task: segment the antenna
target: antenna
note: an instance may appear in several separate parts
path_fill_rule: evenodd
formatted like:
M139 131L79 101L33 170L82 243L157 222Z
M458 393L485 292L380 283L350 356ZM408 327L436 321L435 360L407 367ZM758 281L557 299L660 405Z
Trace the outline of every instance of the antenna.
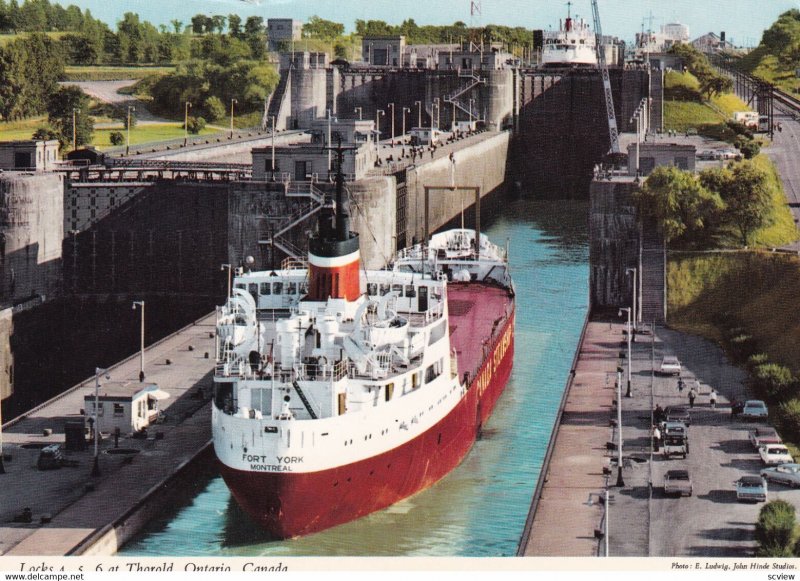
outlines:
M470 15L471 19L470 23L470 27L473 28L481 25L482 7L482 0L470 0Z

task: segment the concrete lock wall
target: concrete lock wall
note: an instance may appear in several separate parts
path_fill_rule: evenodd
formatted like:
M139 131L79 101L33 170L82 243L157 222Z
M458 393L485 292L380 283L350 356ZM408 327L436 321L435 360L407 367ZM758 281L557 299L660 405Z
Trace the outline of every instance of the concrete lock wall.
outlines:
M395 254L395 242L393 234L396 230L396 183L394 177L372 177L347 185L350 195L351 230L359 233L360 241L362 266L367 269L381 269Z
M421 241L424 236L424 186L451 186L451 179L458 186L479 186L483 198L503 185L505 181L510 134L503 131L458 152L454 155L455 165L447 156L422 165L410 168L407 173L407 200L406 204L407 224L406 240L411 241L413 237ZM444 189L430 193L429 226L431 233L461 213L463 200L463 209L469 208L474 202L472 194L465 192L461 194ZM466 227L474 227L473 223Z
M2 276L0 288L0 298L10 301L28 298L36 294L45 296L59 294L61 287L61 245L63 237L63 181L61 175L45 173L8 173L0 175L0 248Z
M172 151L164 151L136 156L139 159L160 159L172 161L207 162L234 163L252 164L251 150L255 148L272 147L272 137L265 135L264 137L238 142L227 143L209 139L209 145L199 145ZM310 141L310 136L295 132L276 134L275 139L276 148L291 143L306 142Z
M294 68L291 74L291 120L290 127L299 128L309 128L313 119L325 117L328 102L327 95L327 71L323 69L306 69Z
M632 291L632 279L626 273L626 268L634 268L638 266L639 245L639 235L635 207L632 200L632 194L639 186L633 181L592 181L590 189L590 211L589 222L590 244L590 295L592 308L616 308L629 304Z

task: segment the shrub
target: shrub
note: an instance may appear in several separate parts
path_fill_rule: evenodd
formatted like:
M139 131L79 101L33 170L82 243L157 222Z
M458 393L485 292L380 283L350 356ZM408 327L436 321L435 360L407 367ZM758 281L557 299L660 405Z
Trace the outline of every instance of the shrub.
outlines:
M125 143L125 138L122 132L116 131L110 133L109 137L111 144L117 146L121 145Z
M205 100L204 109L206 116L211 123L218 121L226 116L226 108L220 99L215 96L211 96Z
M794 398L780 404L776 416L777 423L783 436L788 440L795 442L800 441L800 399Z
M189 117L188 119L187 128L188 132L194 134L198 134L205 128L206 124L206 120L202 117Z
M768 503L761 509L755 529L755 537L759 545L757 556L761 557L792 556L793 533L795 525L795 507L784 500L776 500Z
M764 363L755 367L753 374L753 381L755 389L759 392L764 394L770 399L774 401L782 401L791 396L796 384L796 380L790 369L782 365L771 363Z
M746 362L750 356L754 353L755 349L754 341L751 335L747 334L740 334L734 336L729 339L729 349L734 360L738 363Z
M732 131L738 135L746 137L748 139L753 139L753 134L752 130L745 125L739 122L731 120L727 120L726 124Z
M754 140L750 140L743 143L738 147L745 159L751 159L760 153L760 144Z
M750 356L747 360L746 365L748 369L752 373L754 369L758 366L762 364L768 363L768 355L764 353L757 353Z

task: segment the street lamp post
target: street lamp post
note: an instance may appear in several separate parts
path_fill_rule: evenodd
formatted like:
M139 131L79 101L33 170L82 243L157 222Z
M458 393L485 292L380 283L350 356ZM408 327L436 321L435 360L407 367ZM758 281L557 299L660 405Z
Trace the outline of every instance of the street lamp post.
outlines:
M99 401L99 378L101 374L105 374L107 370L99 368L95 368L95 388L94 411L94 435L94 452L93 467L91 472L91 476L96 477L100 475L99 462L99 425L98 421ZM109 379L108 374L105 379Z
M387 106L391 108L391 145L394 146L395 132L395 104L390 102Z
M227 263L221 265L221 270L227 270L228 274L227 281L227 293L226 298L231 297L231 283L232 273L231 275L232 265Z
M81 110L77 108L73 108L72 113L72 122L73 144L73 151L77 150L77 138L76 119L76 115Z
M363 120L363 108L359 106L360 107L355 107L354 113L358 113L359 115L359 120Z
M616 487L625 487L623 476L623 451L622 428L622 413L621 384L622 379L621 372L617 371L617 415L618 455L618 471Z
M635 330L639 321L639 309L637 297L638 296L637 275L637 268L626 268L626 274L633 274L633 287L632 306L633 311L632 313L633 327Z
M129 105L127 108L127 115L126 138L126 157L129 153L130 145L130 139L131 117L131 113L135 111L135 107Z
M441 98L438 97L434 98L433 103L435 105L436 109L436 124L435 128L438 130L439 129L440 119L440 99Z
M137 306L141 307L141 311L140 346L140 364L139 381L143 382L145 378L144 367L144 360L145 328L145 300L140 301L133 301L133 310L136 310Z
M470 107L469 106L470 126L470 131L472 130L473 116L473 105L475 100L472 97L469 101Z
M402 110L403 115L402 116L402 130L403 140L405 140L406 132L406 113L410 113L411 109L407 107L403 107Z
M422 126L421 108L422 102L420 101L415 101L415 105L417 106L418 110L418 123L417 127L421 128Z
M632 364L631 357L631 336L632 332L631 323L631 307L624 307L619 310L620 317L624 311L627 313L626 333L627 339L627 384L626 397L632 397L631 388L631 368Z
M230 129L230 136L231 140L233 138L234 124L234 104L238 104L238 100L232 97L231 102L231 106Z
M380 109L376 110L376 150L380 139L380 117L385 115L385 111Z
M188 112L192 105L190 101L186 101L185 106L185 121L184 125L185 131L184 148L188 143Z

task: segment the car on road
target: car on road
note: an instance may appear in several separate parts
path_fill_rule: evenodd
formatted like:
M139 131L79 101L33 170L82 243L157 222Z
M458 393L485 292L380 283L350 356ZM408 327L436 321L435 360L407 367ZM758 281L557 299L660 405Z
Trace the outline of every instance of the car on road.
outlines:
M696 156L698 160L712 160L716 159L716 152L712 150L700 150Z
M774 428L770 427L758 427L749 431L749 439L754 448L757 450L762 446L766 444L782 444L782 439Z
M768 409L764 401L760 400L747 400L740 415L744 419L764 419L768 417Z
M667 422L680 422L687 426L691 425L691 417L688 410L686 408L679 406L669 406L665 411L665 417Z
M662 436L662 452L665 459L669 459L670 456L675 455L679 455L683 458L685 458L689 452L688 439L685 435L675 434L671 435Z
M787 447L781 444L768 444L760 447L759 450L759 454L763 462L767 465L777 465L789 463L793 463L794 461Z
M675 494L679 496L692 496L693 492L693 487L691 478L688 471L684 469L670 470L666 472L664 479L664 491L666 495L670 495Z
M726 160L734 159L740 155L739 150L731 149L722 149L719 153L721 159Z
M659 373L662 375L680 375L681 371L681 365L677 357L673 356L665 356L662 360L659 369Z
M792 463L787 463L776 466L762 469L760 475L767 480L787 485L793 487L800 487L800 464Z
M737 499L739 501L745 501L766 502L768 489L766 480L761 476L749 475L745 475L735 482Z

